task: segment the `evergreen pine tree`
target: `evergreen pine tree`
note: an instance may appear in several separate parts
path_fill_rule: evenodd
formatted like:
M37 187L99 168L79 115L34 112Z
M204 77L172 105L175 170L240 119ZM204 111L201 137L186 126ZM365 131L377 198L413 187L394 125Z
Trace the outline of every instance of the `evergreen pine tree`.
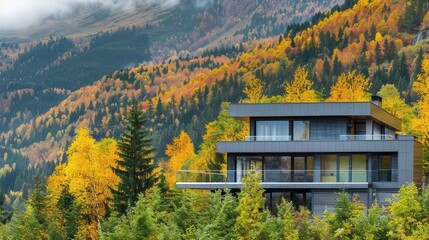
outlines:
M32 213L35 219L40 225L43 229L47 229L49 222L47 214L48 213L49 199L46 192L46 186L41 180L39 175L38 174L35 178L35 182L32 188L32 193L29 199L28 203L32 210Z
M4 202L4 195L1 190L0 193L0 224L5 224L11 219L12 215L13 214L9 212L4 210L3 206Z
M415 61L415 63L414 72L411 80L413 81L416 80L418 75L422 73L422 68L423 54L423 50L424 49L420 48L419 53Z
M335 76L339 76L341 74L342 70L342 65L337 55L335 55L333 66L333 75Z
M156 166L153 159L154 154L154 150L151 144L151 140L148 136L149 132L143 127L147 120L145 114L139 110L136 103L134 103L126 118L126 123L124 132L118 143L119 154L120 160L117 161L118 165L114 170L120 179L120 182L117 189L113 189L114 205L117 211L121 214L126 213L127 207L134 207L140 193L144 195L147 190L153 187L158 180L158 178L154 172Z
M51 224L52 220L50 216L51 216L52 212L50 208L50 200L46 192L46 187L40 178L40 174L37 174L34 180L34 184L31 189L31 194L29 198L27 207L26 211L16 215L12 220L11 224L11 233L14 237L14 239L48 239L49 233L56 232L56 226Z
M68 188L63 189L60 197L56 205L59 211L62 216L62 225L64 229L65 233L67 239L74 239L77 234L79 226L79 221L81 217L81 213L79 207L76 202L74 196L69 192Z
M387 45L386 43L385 48L385 59L389 61L389 62L391 61L395 58L396 54L396 47L394 42L391 42L391 43Z
M375 48L375 60L377 65L381 64L383 60L382 55L380 44L377 41Z

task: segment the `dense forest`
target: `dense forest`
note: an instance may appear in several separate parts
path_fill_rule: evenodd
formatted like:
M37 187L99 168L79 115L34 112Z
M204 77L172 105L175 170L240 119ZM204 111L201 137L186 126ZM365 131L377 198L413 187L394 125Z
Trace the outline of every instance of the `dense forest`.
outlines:
M242 90L245 82L256 78L265 83L264 94L269 97L281 94L284 82L291 81L294 71L300 64L307 67L310 80L314 81L315 89L322 95L327 95L330 87L342 72L355 70L370 78L372 85L371 92L375 93L380 90L381 84L395 83L403 97L409 102L414 95L410 84L419 72L424 46L408 46L402 49L403 44L411 41L411 34L397 30L402 18L398 17L401 12L406 10L404 3L374 1L369 5L362 2L353 6L354 1L346 1L337 11L325 13L323 17L315 17L310 28L304 28L310 24L290 25L288 32L275 39L267 39L235 46L207 51L200 57L181 57L162 63L145 65L130 69L118 71L87 87L71 92L55 88L43 91L53 99L49 92L55 92L57 96L66 97L57 107L50 108L45 114L41 111L34 114L33 105L27 106L28 112L10 111L2 115L2 125L4 129L17 129L13 131L3 132L0 136L0 143L16 153L9 158L12 163L20 155L28 156L30 165L39 164L43 165L47 162L61 162L64 158L64 150L70 143L75 127L85 125L92 128L97 139L106 136L118 136L118 130L125 108L130 100L135 99L142 101L151 119L149 128L153 131L158 159L165 158L164 150L167 143L182 130L186 130L197 145L202 141L201 129L219 113L221 101L239 102L243 98ZM28 104L34 104L34 89L25 89L9 95L2 102L3 109L9 109L20 99L27 99ZM379 33L374 24L385 19L389 20L389 16L396 20L395 25L387 32ZM394 53L389 56L388 51L382 51L379 65L375 60L376 44L390 45ZM319 36L314 38L306 44L302 44L303 34ZM354 56L353 51L361 52L361 48L365 50L358 59L349 59L345 56ZM19 191L26 190L17 188L22 182L13 184L14 188L8 187L4 190L13 189ZM410 8L417 9L420 2L414 1ZM366 19L351 24L356 19ZM344 39L335 42L328 39ZM38 99L45 99L41 94ZM47 106L39 103L39 107ZM342 21L345 25L337 24ZM315 35L314 31L321 32Z
M75 238L108 239L325 239L339 238L343 239L428 239L429 193L427 186L419 189L412 183L401 187L400 191L389 200L389 206L380 205L376 202L367 210L358 195L351 196L344 192L339 192L335 209L331 212L327 210L320 216L312 216L309 210L303 207L295 208L293 204L284 200L272 210L268 207L261 186L259 172L251 171L246 177L238 194L226 189L213 192L175 189L176 171L182 169L208 169L221 171L225 168L223 156L215 153L216 142L223 140L241 140L248 134L245 122L228 117L228 104L222 104L223 109L216 120L207 124L204 140L196 154L190 136L183 130L164 151L169 157L168 161L158 164L154 160L154 149L151 142L147 114L141 110L142 104L134 101L127 111L120 139L106 138L96 141L86 126L78 129L72 143L67 150L67 160L57 166L45 185L37 173L25 211L12 213L0 206L0 222L1 237L5 239L71 239ZM331 88L329 97L323 100L308 78L308 70L299 67L294 74L294 79L285 85L283 94L274 98L269 98L263 94L263 83L256 79L245 84L243 102L311 102L326 101L333 102L356 101L369 101L370 81L362 74L354 71L340 75L337 82ZM423 113L428 112L429 82L429 60L425 59L423 63L423 72L412 85L420 97L415 106L420 110L416 117L392 84L384 85L378 94L385 98L384 108L404 120L406 129L422 128L421 121L428 121Z
M428 114L429 110L429 62L425 57L428 42L423 41L413 45L413 37L421 27L429 24L425 0L393 1L369 0L348 0L331 11L316 15L307 22L289 25L280 36L251 40L230 46L224 46L201 52L198 56L188 55L176 56L164 61L116 71L87 86L72 91L56 88L49 89L62 98L57 105L34 112L27 112L3 110L0 126L4 129L0 136L0 169L1 187L6 194L5 209L28 206L24 212L17 213L3 229L23 237L40 236L81 236L96 238L123 238L144 229L147 235L134 238L167 239L173 238L212 239L263 239L272 233L268 238L280 239L286 236L304 237L310 233L315 239L352 238L371 232L373 239L413 237L417 239L427 238L427 189L418 192L414 185L404 186L386 210L374 205L366 214L358 200L349 202L351 196L339 195L337 210L320 218L310 216L307 210L293 209L289 203L282 204L276 212L265 212L262 191L249 177L249 187L245 185L237 198L229 194L183 191L174 190L176 171L182 169L214 170L221 171L226 168L224 156L215 154L216 142L223 140L242 140L247 133L243 122L228 118L227 102L303 102L326 101L368 101L371 94L383 96L383 107L403 121L403 132L417 136L424 146L424 171L428 172L429 148ZM130 106L136 100L148 118L144 127L152 139L154 162L160 167L153 171L159 178L151 189L132 201L126 214L120 213L111 198L120 180L109 164L96 164L92 167L106 176L96 184L102 184L103 194L74 192L72 184L88 184L95 179L78 181L72 177L76 168L73 164L80 143L88 144L95 153L94 157L114 162L115 152L111 151L122 138ZM22 99L33 99L36 90L30 88L4 94L0 99L1 109L13 109L13 103ZM61 38L49 40L46 44L58 50L59 57L72 42ZM108 33L93 42L103 45L106 37L114 39L114 34ZM254 202L254 209L245 209L242 205L250 197ZM36 229L33 235L19 235L27 228ZM20 64L32 62L23 58ZM48 46L43 43L38 46L42 49ZM43 201L45 208L36 204ZM251 231L244 226L254 226ZM248 215L255 211L254 218ZM98 201L86 201L92 198Z
M52 172L54 166L65 159L65 149L70 144L75 128L83 124L93 126L94 136L98 139L107 136L118 136L121 122L126 107L132 99L143 101L152 115L151 126L156 144L164 145L185 128L197 143L202 141L202 130L206 123L216 118L221 101L240 101L243 84L237 80L238 76L225 74L222 79L216 79L219 84L193 92L195 88L190 88L187 96L174 98L170 96L163 104L156 96L164 95L168 90L190 84L197 78L201 78L230 62L240 54L256 46L261 41L255 40L241 44L231 44L227 46L216 44L195 56L186 51L178 54L175 49L169 60L156 64L149 64L125 70L114 70L129 67L159 55L155 50L157 42L166 40L160 32L167 31L157 23L139 27L121 28L92 36L89 41L80 42L66 37L51 37L33 45L29 45L18 55L16 45L3 44L6 50L12 51L16 57L15 61L0 74L0 144L8 153L1 164L2 189L17 198L26 197L28 187L25 183L30 182L36 168L41 170L45 176ZM195 15L192 24L201 24L213 18L212 14L223 14L222 21L217 23L227 28L235 21L230 19L251 12L258 6L252 3L244 9L226 2L220 2L219 7L230 4L229 11L205 12L208 6L194 10L205 14ZM311 14L303 15L299 12L290 16L300 15L301 17L294 20L301 21L336 2L324 1L297 2L290 8L280 7L279 3L267 3L256 12L269 12L276 16L278 10L283 14L294 10L294 6ZM259 19L256 23L263 25L276 32L284 31L286 24L294 19L283 16L274 22L266 23L267 19ZM184 7L162 21L178 24L176 19L170 19L189 13L189 9ZM157 156L165 157L164 148L157 148ZM194 31L201 32L212 27L206 26ZM16 135L18 128L21 135L26 131L26 137ZM224 21L232 21L227 25L222 25ZM169 101L173 101L178 106L173 106ZM172 42L179 43L184 41L174 40ZM207 95L210 90L214 97ZM275 33L270 31L265 37ZM101 77L99 82L91 83ZM195 116L206 116L199 119ZM259 34L252 37L259 38ZM177 33L176 37L183 36Z

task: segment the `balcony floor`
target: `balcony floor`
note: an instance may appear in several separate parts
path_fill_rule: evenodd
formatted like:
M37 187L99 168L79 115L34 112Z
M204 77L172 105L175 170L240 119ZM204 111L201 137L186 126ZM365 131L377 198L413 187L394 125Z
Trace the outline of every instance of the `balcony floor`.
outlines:
M261 187L265 189L366 189L372 186L367 182L262 182ZM242 187L242 183L238 182L177 182L176 184L177 188L182 189L209 189L207 190L223 189L227 188L232 189L238 189Z

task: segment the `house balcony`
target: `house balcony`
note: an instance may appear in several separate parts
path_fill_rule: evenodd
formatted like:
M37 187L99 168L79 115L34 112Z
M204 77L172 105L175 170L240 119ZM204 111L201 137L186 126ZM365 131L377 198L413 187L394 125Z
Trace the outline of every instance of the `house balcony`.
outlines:
M391 181L392 175L396 175L397 171L393 170L385 171L378 171L358 170L354 171L346 170L316 170L312 171L306 170L260 170L256 171L261 178L261 187L265 189L366 189L372 186L370 178L376 173L380 179L384 180L385 184L395 186L397 183ZM223 189L221 188L238 189L242 187L242 180L248 173L248 171L238 170L214 171L180 170L177 173L177 180L176 187L181 188L206 189Z
M274 136L270 137L266 136L252 136L246 137L244 141L233 141L217 142L217 152L222 153L242 153L246 154L261 153L338 153L354 152L356 153L387 152L397 152L401 151L406 152L407 146L414 143L414 136L397 135L399 136L385 135L340 135L332 139L320 138L301 141L297 141L291 140L290 136Z

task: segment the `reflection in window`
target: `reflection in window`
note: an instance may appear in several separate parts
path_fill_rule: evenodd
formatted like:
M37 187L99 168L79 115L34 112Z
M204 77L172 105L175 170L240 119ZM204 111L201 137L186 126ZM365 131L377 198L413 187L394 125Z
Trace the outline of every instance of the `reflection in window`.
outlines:
M375 122L373 124L373 140L380 140L382 139L381 132L382 134L382 129L381 125Z
M379 161L379 181L392 181L392 161L391 156L387 155L383 156L380 156Z
M339 182L349 182L349 155L340 155L339 158L339 173L338 171Z
M249 170L261 171L262 169L262 157L237 157L237 164L236 168L237 170L236 172L237 182L241 182L242 178L246 176L247 176ZM262 171L261 174L262 176Z
M312 121L311 123L310 134L310 138L313 140L317 140L334 139L336 140L340 138L340 135L346 135L347 126L346 125L346 121L344 120L326 120L322 121Z
M352 155L352 181L355 182L366 182L367 180L367 159L366 155Z
M385 133L387 137L386 136L386 140L394 140L395 138L395 132L394 130L387 127L385 129Z
M355 125L356 129L355 131L355 135L365 135L366 133L366 122L363 120L357 120ZM359 140L363 140L361 139L356 139Z
M289 137L289 121L256 121L256 141L283 141L290 140Z
M280 203L281 205L282 199L292 202L294 208L297 210L301 207L305 207L310 210L312 209L312 196L311 192L274 192L265 194L267 201L266 206L270 206L270 210L274 213L278 213L278 207Z
M307 156L307 182L313 182L313 178L314 164L314 157L312 156Z
M294 162L293 181L295 182L305 182L305 157L294 157Z
M310 132L310 122L308 121L294 121L293 124L293 140L296 141L305 141L309 140Z
M335 155L323 155L321 156L322 174L322 182L336 182L336 178L337 160L337 156Z
M291 180L291 157L289 156L268 156L264 158L265 174L265 181L270 182L290 182Z

